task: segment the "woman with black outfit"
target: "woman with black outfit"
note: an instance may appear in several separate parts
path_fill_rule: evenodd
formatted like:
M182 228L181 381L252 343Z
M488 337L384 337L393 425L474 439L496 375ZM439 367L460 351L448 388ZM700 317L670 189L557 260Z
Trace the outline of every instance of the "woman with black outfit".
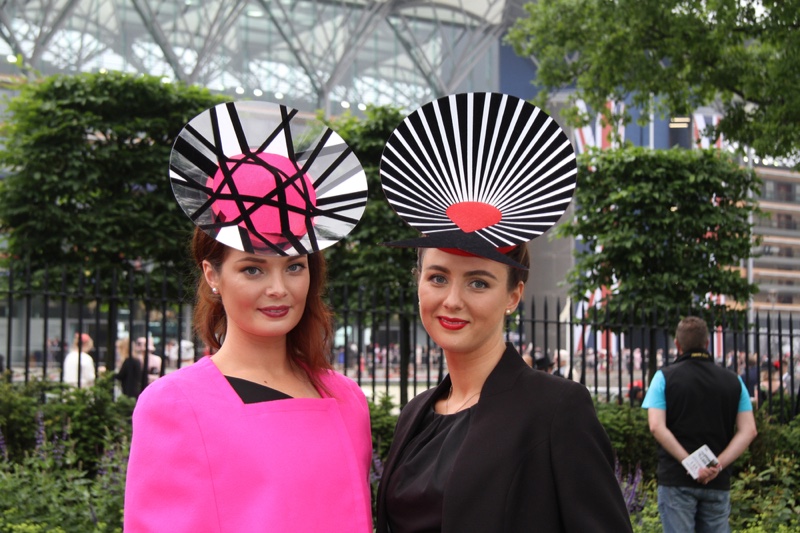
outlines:
M407 118L388 140L381 167L384 192L399 215L427 236L389 245L418 247L417 273L420 320L446 357L449 374L440 385L417 396L401 412L378 492L378 533L465 532L631 532L630 521L615 474L611 443L596 416L590 393L584 386L528 367L514 347L504 342L504 323L522 298L530 264L526 242L556 222L570 202L575 183L575 155L565 135L553 120L528 103L505 94L470 93L451 96L432 102Z

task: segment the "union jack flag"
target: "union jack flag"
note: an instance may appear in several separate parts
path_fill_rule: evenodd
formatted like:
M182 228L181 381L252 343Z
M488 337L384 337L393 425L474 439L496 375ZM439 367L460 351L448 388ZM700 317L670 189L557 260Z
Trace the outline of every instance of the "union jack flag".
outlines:
M713 146L719 149L723 148L723 139L721 135L715 140L707 135L707 128L710 126L715 126L719 123L721 116L716 114L712 115L705 115L700 113L696 113L692 115L693 131L693 137L695 145L699 148L707 149Z
M620 140L624 142L625 138L625 125L620 121L617 125L609 124L603 124L602 115L598 113L592 123L575 130L575 142L578 154L587 152L589 148L595 148L606 149L614 147L612 140L612 132L616 127L616 132ZM624 102L607 101L606 106L612 113L617 114L624 112L625 106ZM588 114L588 109L585 101L578 99L575 104L583 114Z

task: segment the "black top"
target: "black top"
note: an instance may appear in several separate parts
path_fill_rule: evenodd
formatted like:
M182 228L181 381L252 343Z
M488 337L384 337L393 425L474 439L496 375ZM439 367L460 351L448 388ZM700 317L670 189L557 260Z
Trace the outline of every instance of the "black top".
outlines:
M738 376L730 370L716 365L708 352L691 352L682 355L676 362L661 369L665 379L666 425L681 445L690 453L706 443L714 454L719 455L732 439L735 433L735 425L742 389ZM682 464L659 445L659 459L657 473L658 484L664 486L702 487L686 471ZM729 491L731 470L727 468L702 488Z
M451 415L437 414L431 407L426 414L419 426L416 434L402 451L398 466L388 480L386 502L388 519L392 533L439 533L442 528L442 511L445 488L462 444L469 428L471 408Z
M441 533L518 533L523 532L574 533L597 532L630 533L632 528L619 483L614 474L614 455L608 436L599 421L588 389L583 385L530 368L511 345L483 384L479 402L470 409L468 430L457 452L445 485L442 506ZM398 458L416 436L437 399L445 396L452 382L447 375L438 387L421 393L409 401L400 414L391 448L385 463L377 498L377 533L389 533L387 486L402 465Z
M239 378L229 376L225 376L228 381L245 404L249 404L286 399L291 399L292 397L282 392L261 384Z
M127 357L123 362L118 373L115 374L115 378L121 382L122 393L130 397L137 398L141 392L143 379L142 374L142 363L134 357Z

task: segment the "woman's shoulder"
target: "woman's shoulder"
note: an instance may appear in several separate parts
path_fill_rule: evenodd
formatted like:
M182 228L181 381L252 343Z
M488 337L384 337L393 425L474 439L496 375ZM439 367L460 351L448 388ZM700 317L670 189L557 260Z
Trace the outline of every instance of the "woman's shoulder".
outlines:
M320 378L324 386L329 389L333 396L337 397L337 391L355 394L361 398L365 398L365 393L358 384L355 379L344 375L334 370L329 369L321 372Z
M201 384L205 388L209 387L208 379L209 365L214 365L208 357L204 357L195 363L171 372L149 384L142 392L137 403L144 401L156 401L163 402L170 399L175 400L186 399L189 394Z
M590 395L587 388L583 385L573 380L551 374L530 368L526 368L520 374L517 389L525 394L533 396L558 397L562 396L583 395Z

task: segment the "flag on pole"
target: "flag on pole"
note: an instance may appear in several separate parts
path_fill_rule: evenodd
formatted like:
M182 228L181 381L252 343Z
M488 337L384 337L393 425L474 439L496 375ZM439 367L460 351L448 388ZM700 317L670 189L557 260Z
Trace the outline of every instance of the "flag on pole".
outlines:
M574 312L575 321L571 335L575 341L575 351L584 352L589 348L595 349L599 356L602 352L608 356L615 356L619 351L619 336L609 330L594 332L591 324L582 324L586 310L593 307L597 309L603 308L607 299L613 293L614 285L610 288L603 286L587 293L584 301L578 302ZM620 142L625 142L625 125L621 120L616 123L604 124L602 114L597 113L593 122L575 130L576 153L585 153L591 148L609 149L615 147L615 142L612 137L612 133L616 128L616 135ZM625 103L610 100L605 103L605 107L613 114L621 114L625 108ZM574 103L583 114L588 114L588 107L583 99L579 99Z
M712 137L707 136L706 130L708 126L716 126L720 120L720 115L705 115L700 113L696 113L692 115L693 121L693 137L695 146L705 149L712 147L721 149L723 145L723 139L721 135L714 141Z
M593 348L597 354L603 353L615 356L619 353L619 335L605 329L595 332L591 323L584 324L583 320L588 314L589 308L602 309L612 293L606 286L587 292L586 301L578 301L575 311L575 319L573 327L573 338L577 340L574 350L583 352L589 348Z
M616 124L603 124L602 114L597 113L593 122L575 130L574 136L577 153L585 153L591 148L595 148L606 149L614 147L611 134L615 128L620 141L625 141L625 127L621 120ZM606 101L606 108L613 113L619 114L623 112L625 108L624 102ZM588 108L584 100L579 99L574 103L583 114L588 114Z
M724 339L722 326L719 325L713 328L710 341L710 352L714 357L715 361L719 362L724 360ZM713 304L718 306L725 305L726 301L725 295L719 295L711 293L706 293L706 299Z

